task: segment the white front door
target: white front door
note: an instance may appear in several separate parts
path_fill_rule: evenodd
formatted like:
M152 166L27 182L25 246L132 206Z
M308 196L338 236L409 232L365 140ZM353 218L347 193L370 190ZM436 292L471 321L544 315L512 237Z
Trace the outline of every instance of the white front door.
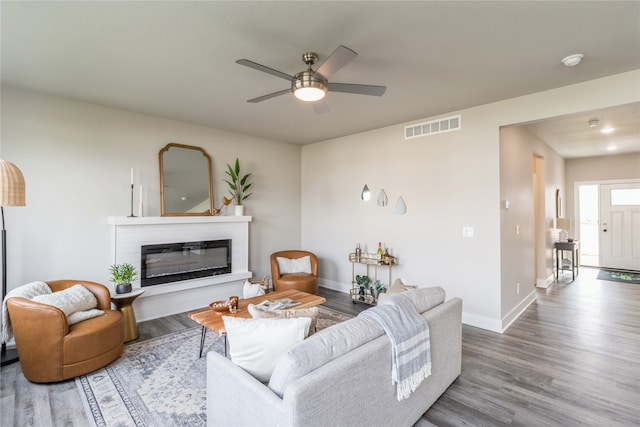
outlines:
M601 251L600 267L640 271L640 182L601 185L600 221Z

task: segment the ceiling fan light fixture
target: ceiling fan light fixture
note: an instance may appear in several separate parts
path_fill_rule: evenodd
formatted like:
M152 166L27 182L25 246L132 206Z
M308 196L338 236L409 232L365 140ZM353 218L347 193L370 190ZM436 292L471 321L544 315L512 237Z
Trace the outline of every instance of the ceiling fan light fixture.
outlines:
M314 102L323 99L327 91L327 81L318 77L312 70L307 70L296 75L295 79L292 83L292 91L297 98L306 102Z
M314 87L304 87L300 88L296 88L294 91L294 95L299 99L306 102L314 102L320 100L325 96L326 92L320 88Z

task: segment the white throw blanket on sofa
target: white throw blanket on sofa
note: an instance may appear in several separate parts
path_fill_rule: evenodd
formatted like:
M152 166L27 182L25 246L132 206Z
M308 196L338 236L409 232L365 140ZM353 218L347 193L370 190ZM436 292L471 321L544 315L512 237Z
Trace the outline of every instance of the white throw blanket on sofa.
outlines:
M409 397L412 392L431 374L431 359L429 327L425 318L418 313L411 300L403 294L396 294L388 297L383 304L365 311L359 315L370 316L378 321L391 341L392 381L397 384L397 400L400 401Z

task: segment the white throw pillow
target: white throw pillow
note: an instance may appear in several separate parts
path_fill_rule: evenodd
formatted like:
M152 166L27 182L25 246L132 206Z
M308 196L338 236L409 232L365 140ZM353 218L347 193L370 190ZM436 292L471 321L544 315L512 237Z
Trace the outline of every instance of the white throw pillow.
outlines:
M280 272L281 275L295 273L304 273L311 274L311 267L310 256L305 256L300 258L294 259L290 259L282 257L276 257Z
M89 310L97 307L97 301L94 295L85 287L79 284L77 284L69 288L49 294L41 295L33 297L32 300L41 303L54 306L60 309L68 316L76 312Z
M268 382L275 367L280 357L286 353L289 348L304 340L310 325L311 318L275 319L271 318L263 319L250 319L227 316L222 316L229 344L229 354L232 361L263 383Z
M263 295L265 294L265 289L263 285L259 283L253 284L248 280L243 281L243 298L247 299L253 297Z
M311 321L307 337L312 335L315 333L319 311L318 307L305 308L301 309L273 310L267 310L253 304L249 304L247 308L252 318L256 319L263 318L283 318L287 319L290 318L307 317L311 319Z

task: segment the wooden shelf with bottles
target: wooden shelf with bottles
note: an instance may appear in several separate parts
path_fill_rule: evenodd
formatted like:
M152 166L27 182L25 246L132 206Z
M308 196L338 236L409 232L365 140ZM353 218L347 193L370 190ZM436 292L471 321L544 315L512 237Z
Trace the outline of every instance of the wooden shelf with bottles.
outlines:
M391 285L392 269L394 265L398 264L398 258L388 255L383 255L382 258L376 254L372 254L356 255L356 253L350 253L348 257L352 265L352 287L350 290L350 298L354 304L358 302L376 306L377 299L369 290L378 279L378 268L388 268L388 281L386 285L387 289ZM365 294L360 294L359 286L356 281L356 265L364 266L367 275L371 280L369 289L365 289ZM369 274L373 269L373 277Z

